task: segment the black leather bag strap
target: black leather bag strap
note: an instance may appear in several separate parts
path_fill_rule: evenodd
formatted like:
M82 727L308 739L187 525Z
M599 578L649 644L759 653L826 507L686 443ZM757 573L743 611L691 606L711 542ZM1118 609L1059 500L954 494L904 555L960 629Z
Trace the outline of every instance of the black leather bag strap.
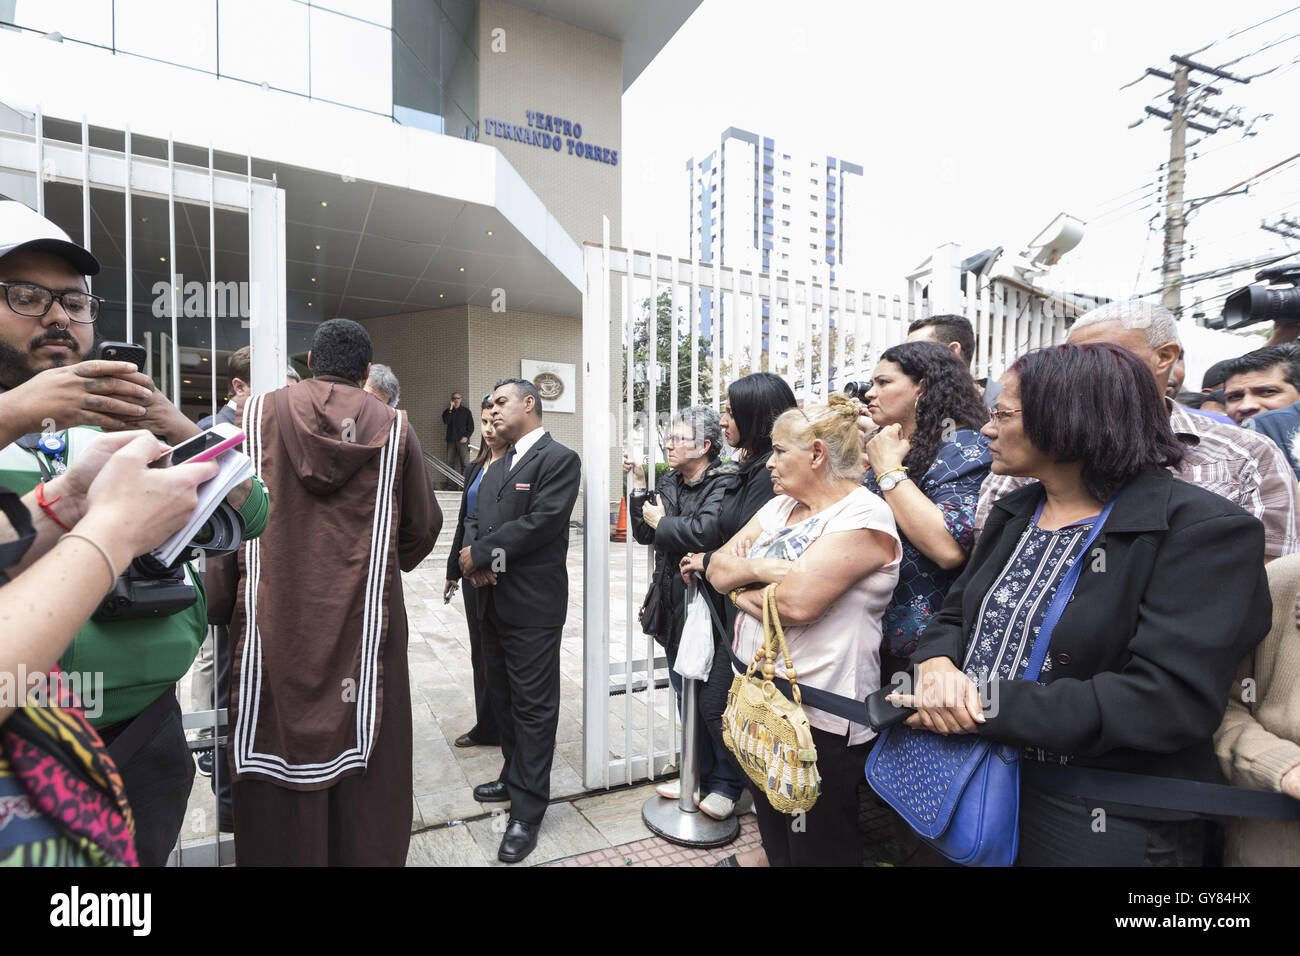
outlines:
M800 681L799 687L803 702L815 708L864 726L869 726L865 701L859 701L813 687ZM721 636L731 658L733 669L738 673L742 674L746 671L748 664L735 655L731 649L726 629L718 614L713 601L705 599L716 629ZM788 698L793 698L789 682L777 676L773 681L774 686Z
M1182 811L1207 816L1242 817L1300 821L1300 802L1284 794L1203 782L1024 760L1021 764L1025 782L1037 788L1069 795L1137 806Z

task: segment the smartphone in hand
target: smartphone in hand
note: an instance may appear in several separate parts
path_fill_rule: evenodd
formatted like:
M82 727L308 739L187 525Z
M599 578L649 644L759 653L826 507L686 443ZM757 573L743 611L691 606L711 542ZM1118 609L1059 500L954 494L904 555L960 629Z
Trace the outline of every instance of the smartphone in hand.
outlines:
M99 358L106 360L131 362L136 365L137 370L143 372L146 361L146 352L145 347L137 344L125 342L103 342L99 351Z
M186 462L200 462L210 460L226 450L242 443L246 436L236 425L221 423L177 445L150 463L148 467L168 467Z

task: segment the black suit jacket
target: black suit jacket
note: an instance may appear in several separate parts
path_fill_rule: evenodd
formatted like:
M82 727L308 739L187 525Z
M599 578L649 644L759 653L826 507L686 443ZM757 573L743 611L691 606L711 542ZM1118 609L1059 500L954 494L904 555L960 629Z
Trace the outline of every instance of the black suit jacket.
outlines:
M470 462L464 472L464 490L461 497L457 524L448 560L446 574L446 580L456 581L463 577L459 564L459 553L464 545L465 522L467 517L468 497L468 490L482 467L475 462Z
M566 566L570 518L580 486L581 468L579 455L544 434L506 472L504 459L488 470L480 486L475 517L466 519L462 546L470 547L474 568L496 571L497 585L479 590L479 613L482 617L489 590L499 617L507 623L519 625L562 626L567 615L568 583Z
M978 733L991 739L1075 757L1078 765L1217 782L1222 780L1210 740L1222 719L1238 664L1270 630L1271 599L1264 567L1264 529L1259 520L1226 499L1174 477L1162 468L1141 471L1123 490L1084 565L1075 590L1050 640L1051 682L999 681L995 716L988 716ZM946 655L960 667L983 599L999 577L1044 493L1036 482L998 499L966 568L919 639L913 662Z

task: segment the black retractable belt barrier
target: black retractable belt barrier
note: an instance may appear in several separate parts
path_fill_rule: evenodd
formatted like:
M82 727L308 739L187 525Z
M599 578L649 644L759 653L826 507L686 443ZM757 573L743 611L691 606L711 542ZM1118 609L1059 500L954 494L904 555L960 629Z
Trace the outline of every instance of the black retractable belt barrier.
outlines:
M1143 807L1181 811L1209 817L1237 817L1300 821L1300 801L1285 794L1182 779L1024 760L1021 765L1026 781L1036 788L1075 796ZM799 687L803 702L820 710L865 726L870 726L864 701L859 701L812 687L801 681ZM743 674L749 666L731 650L727 642L734 670ZM789 682L780 677L772 679L775 687L789 698L791 694ZM707 602L715 624L725 638L726 630L711 602Z

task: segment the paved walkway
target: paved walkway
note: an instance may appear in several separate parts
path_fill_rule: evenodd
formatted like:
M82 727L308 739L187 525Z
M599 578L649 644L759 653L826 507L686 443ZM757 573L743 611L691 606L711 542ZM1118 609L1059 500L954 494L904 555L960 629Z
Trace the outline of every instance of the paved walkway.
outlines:
M413 718L413 803L411 864L493 864L504 821L499 804L479 804L472 796L472 786L495 779L502 763L499 747L456 748L452 742L472 727L475 719L471 660L463 597L458 593L449 604L442 601L446 563L453 529L445 524L436 549L414 572L402 576L409 626L409 655ZM609 736L612 758L645 753L647 738L653 737L661 764L672 763L678 734L671 692L664 687L646 693L643 673L626 674L623 662L645 658L649 641L641 635L625 639L627 566L625 545L611 546L611 619L611 656L615 694L610 699ZM555 804L548 813L541 843L529 863L566 859L650 837L640 820L640 806L651 793L625 789ZM572 534L569 555L569 613L561 645L561 700L555 759L551 776L551 799L558 801L588 793L582 778L583 744L582 535ZM210 841L215 832L215 802L206 778L196 776L182 843ZM646 587L644 548L636 547L633 588L636 606ZM457 496L437 493L448 522L454 520ZM190 710L190 679L187 674L180 689L183 710Z
M742 815L740 836L728 847L696 850L678 847L653 835L641 821L641 806L649 799L660 800L652 783L550 804L536 848L525 863L530 866L710 866L727 855L759 845L754 814ZM498 810L475 818L413 832L407 866L506 866L495 858L509 814Z

